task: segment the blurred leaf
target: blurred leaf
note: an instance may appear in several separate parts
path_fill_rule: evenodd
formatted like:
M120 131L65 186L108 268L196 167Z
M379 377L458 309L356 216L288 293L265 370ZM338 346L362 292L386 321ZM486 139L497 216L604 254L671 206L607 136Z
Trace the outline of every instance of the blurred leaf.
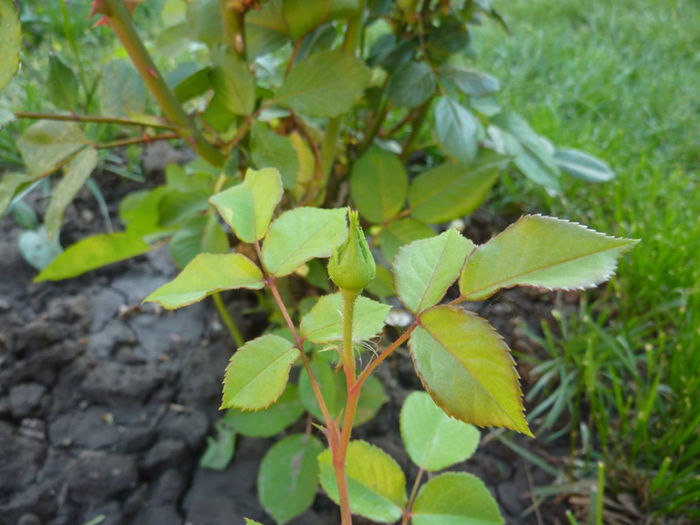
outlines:
M485 97L497 93L500 89L500 83L497 78L489 74L474 70L465 69L457 66L449 65L445 65L440 68L439 73L440 77L448 82L453 84L463 93L471 97Z
M251 150L252 160L255 166L260 169L271 167L277 168L281 174L284 188L289 189L295 188L297 175L299 168L299 160L295 146L289 137L280 135L271 130L266 123L255 121L251 128Z
M189 25L192 37L204 43L211 48L219 44L224 43L223 28L219 0L188 0L187 5L187 14L186 19Z
M283 13L284 19L287 24L291 37L296 40L317 27L322 23L336 19L350 16L356 13L360 6L359 0L283 0Z
M341 371L332 369L330 363L320 358L316 357L311 362L311 368L319 386L329 412L332 417L336 416L344 409L347 397L347 389L344 375ZM299 390L300 398L306 410L314 416L318 421L324 421L323 415L321 411L313 391L306 369L302 369L299 375Z
M25 231L20 235L18 242L19 250L22 256L31 266L40 271L44 269L64 251L56 238L52 239L48 235L44 227L39 227L37 230Z
M297 358L299 352L292 342L278 336L267 334L248 342L237 350L230 360L225 375L221 408L238 408L246 410L258 410L266 408L273 404L281 395L287 384L290 367Z
M49 97L52 103L59 109L73 110L77 107L79 98L79 81L76 75L58 56L51 54L49 57L49 71L47 84Z
M183 268L199 254L203 253L224 254L228 252L229 248L228 238L218 221L215 215L193 217L182 225L174 234L169 244L169 250L174 261L179 268Z
M497 503L483 482L471 474L459 472L448 472L435 477L426 482L421 488L412 507L412 521L414 525L443 525L447 523L451 525L501 525L505 522L500 513Z
M144 113L146 109L146 90L142 79L132 64L126 60L118 59L107 62L100 83L99 96L101 113L107 116L127 116L131 114Z
M219 471L225 470L232 458L235 450L236 436L234 430L228 427L222 419L214 425L216 437L208 436L206 448L199 462L199 467Z
M374 223L382 223L395 217L403 207L406 197L408 185L408 178L402 162L397 156L374 145L358 159L353 166L350 182L351 194L353 201L359 212L364 218Z
M13 219L19 227L25 230L36 230L41 226L37 215L33 208L25 202L21 200L17 201L12 203L10 210Z
M34 177L27 175L16 173L5 173L0 182L0 216L4 215L16 193L33 181Z
M173 309L188 305L198 301L214 292L239 288L258 289L263 287L263 275L259 268L249 259L243 255L235 253L227 254L217 254L203 253L196 256L175 279L163 285L143 300L160 303L164 308Z
M284 523L301 514L310 507L314 500L318 486L318 466L317 457L324 447L320 440L313 435L293 434L275 443L267 452L261 462L257 481L259 500L267 512L280 524Z
M468 459L472 456L478 444L480 436L478 429L471 425L450 417L436 405L426 392L416 391L410 394L404 402L400 415L400 426L402 439L406 450L413 463L429 472L441 470Z
M81 151L64 166L63 172L63 176L57 185L53 189L50 201L44 219L47 233L51 239L56 235L61 225L65 209L72 201L87 180L97 164L98 157L96 149L90 148L86 148Z
M537 215L529 215L523 217L501 233L476 249L468 259L459 282L460 291L467 300L482 300L492 295L499 289L521 285L534 286L551 289L580 289L593 287L609 279L614 273L618 258L638 241L628 239L611 237L578 224L559 219Z
M415 368L426 390L440 407L449 415L465 422L481 426L494 426L505 427L532 436L524 416L518 377L508 348L501 337L487 321L470 312L450 306L439 306L422 313L419 327L412 333L409 342Z
M435 79L429 66L423 62L409 62L394 73L390 78L387 87L387 96L389 100L394 106L401 107L417 107L429 99L435 91L436 85Z
M263 55L270 53L283 45L290 40L288 28L283 16L283 0L270 0L260 4L259 9L252 9L247 12L245 18L245 30L248 59L252 60Z
M22 44L22 36L18 10L13 1L14 0L0 0L0 91L2 91L10 81L18 69Z
M392 296L395 294L393 286L393 278L390 271L383 266L378 264L376 267L376 275L374 280L370 282L366 289L370 294L383 298Z
M396 461L380 449L364 441L354 440L349 443L347 452L346 469L351 512L381 523L392 523L400 519L407 500L405 488L405 477ZM330 450L326 449L318 457L321 484L330 498L337 503L339 502L338 491Z
M247 64L232 50L218 55L215 61L215 66L212 71L211 82L215 92L223 106L233 114L245 116L252 114L255 103L255 80Z
M150 246L142 240L140 236L123 232L100 234L86 238L70 246L39 274L35 277L34 282L40 282L49 280L53 281L71 278L91 270L145 253L150 250Z
M127 232L144 237L150 235L171 231L160 226L159 207L160 200L168 192L168 188L164 186L160 186L150 190L142 190L130 193L120 201L119 212L119 218L126 227Z
M388 397L380 380L375 375L369 375L363 384L353 423L353 428L366 423L373 419L384 403L388 401Z
M467 109L451 98L443 96L438 99L434 112L436 131L439 141L447 154L464 163L469 164L475 159L477 152L477 139L479 124L475 117Z
M346 209L323 209L307 207L301 207L285 212L272 222L262 248L262 257L265 265L269 272L278 277L285 276L294 271L307 261L313 258L329 257L335 248L343 243L347 234Z
M411 217L407 217L393 222L383 228L378 237L378 243L387 261L393 262L397 253L402 246L416 240L432 237L436 234L429 226Z
M211 99L205 110L202 114L202 119L217 132L222 133L226 133L236 119L236 116L226 108L223 95L215 94Z
M465 261L470 252L474 249L474 243L462 236L456 229L450 229L437 236L421 240L417 240L401 248L394 261L394 274L396 291L398 296L407 309L415 313L419 313L436 304L440 301L449 287L459 276Z
M168 227L176 225L188 220L192 219L194 215L207 209L209 206L207 199L207 195L199 192L183 191L171 189L164 193L158 204L158 210L159 226Z
M428 52L434 61L441 62L445 60L454 54L465 50L470 42L470 36L465 24L455 19L446 19L440 26L431 28L430 32L425 39Z
M173 91L180 104L203 94L212 87L211 76L213 75L211 66L205 66L193 72L178 82L173 88Z
M235 408L229 409L224 419L239 433L249 437L269 437L277 434L299 419L305 410L301 402L297 385L290 383L276 402L266 409L254 412L240 410Z
M605 162L584 152L573 149L557 149L554 154L554 160L561 170L570 175L588 182L605 182L613 179L616 175Z
M38 121L29 127L23 134L17 142L17 146L28 169L30 175L36 178L45 176L52 173L60 168L76 154L91 143L76 123L55 121Z
M317 52L295 66L291 71L276 94L275 101L309 117L335 117L350 110L355 101L360 98L369 80L369 73L361 60L339 50L325 50Z

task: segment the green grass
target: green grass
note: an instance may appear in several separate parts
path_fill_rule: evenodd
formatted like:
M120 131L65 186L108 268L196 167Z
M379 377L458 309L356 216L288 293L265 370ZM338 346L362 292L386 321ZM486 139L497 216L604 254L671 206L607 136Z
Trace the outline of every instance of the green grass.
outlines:
M644 510L696 517L700 515L700 382L700 193L698 168L700 164L700 90L700 4L690 1L644 0L636 3L574 0L517 0L497 2L512 30L510 39L493 23L478 31L475 40L477 66L501 78L504 88L502 103L521 112L538 131L559 145L584 149L606 160L618 173L617 181L602 185L588 185L570 179L564 180L564 197L552 197L520 180L501 191L504 199L526 200L528 208L569 218L609 233L641 239L641 243L621 261L617 277L601 295L591 295L575 318L561 321L565 337L551 337L545 342L552 359L541 365L543 393L552 395L550 406L584 408L578 415L594 434L594 445L611 470L610 490L635 492Z

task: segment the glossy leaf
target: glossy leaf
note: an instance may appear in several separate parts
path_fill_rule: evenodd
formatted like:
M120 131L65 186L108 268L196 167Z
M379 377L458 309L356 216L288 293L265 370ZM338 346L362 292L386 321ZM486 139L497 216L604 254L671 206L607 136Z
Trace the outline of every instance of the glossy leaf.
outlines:
M449 287L459 276L464 265L464 261L475 246L472 242L464 237L456 229L450 229L435 237L415 241L401 248L394 261L394 274L397 294L406 308L415 313L421 312L439 302Z
M216 64L212 72L211 81L215 92L226 109L235 114L245 116L252 113L255 103L255 80L246 63L233 52L232 51L222 53L217 57Z
M497 93L500 89L500 83L497 78L489 74L478 71L466 69L451 65L447 65L440 68L440 77L453 84L463 93L472 97L485 97Z
M267 334L248 342L237 350L231 358L227 367L224 379L223 396L221 408L239 408L245 410L258 410L267 408L275 402L283 392L287 384L290 367L298 357L298 349L288 340L278 336Z
M406 450L412 461L418 466L429 472L438 471L468 459L474 452L478 444L480 435L478 429L471 425L450 417L438 407L427 393L417 391L410 394L406 399L400 413L400 426L402 439Z
M58 56L52 54L49 57L48 94L51 101L56 107L60 109L73 110L77 107L79 94L79 82L77 77L70 67L65 64Z
M436 88L436 83L431 69L425 62L409 62L394 73L390 78L387 87L387 95L388 99L394 106L401 107L416 107L422 104L432 96Z
M62 280L74 277L94 269L98 268L142 254L150 250L150 246L138 235L121 232L107 234L100 234L83 239L70 246L39 274L35 277L34 282Z
M146 90L142 79L132 64L126 60L110 60L105 66L103 75L100 81L99 97L101 113L107 116L127 116L131 114L144 113L146 108Z
M361 96L369 80L369 74L363 63L354 56L338 50L324 50L316 53L298 64L292 69L275 96L276 102L309 117L334 117L348 111Z
M475 425L505 427L532 436L523 413L522 396L517 375L508 347L500 336L487 321L468 311L448 306L439 306L424 313L421 317L420 326L412 333L409 342L416 370L426 390L440 407L450 416Z
M317 27L322 23L352 15L359 9L360 4L359 0L283 0L283 15L291 36L295 40L303 36Z
M447 154L461 162L469 164L476 158L478 137L479 123L469 110L459 104L456 100L444 96L439 98L434 111L436 133L439 141Z
M448 472L435 477L424 484L421 488L412 507L412 525L501 525L505 522L500 513L497 503L483 482L471 474L458 472Z
M616 174L605 162L584 152L573 149L557 149L554 154L554 160L561 170L570 175L588 182L605 182L614 178Z
M388 397L380 380L375 375L369 375L363 384L353 423L353 428L371 421L384 404L388 401Z
M277 401L266 409L254 412L240 410L235 408L229 409L224 420L229 424L240 434L251 437L269 437L277 434L299 419L305 411L299 396L298 387L289 383L283 393Z
M416 240L428 238L435 235L434 230L424 223L411 217L407 217L390 223L390 224L382 229L377 240L383 254L387 261L393 262L397 253L402 246Z
M459 283L461 293L468 300L482 300L492 295L499 289L522 285L535 286L550 289L581 289L593 287L609 279L614 273L618 258L638 241L607 236L578 224L559 219L537 215L528 215L521 218L501 233L476 249L466 264Z
M252 261L243 255L235 253L227 254L218 254L202 253L195 257L176 278L160 287L148 296L144 301L156 302L168 309L174 309L194 303L217 291L241 288L259 289L264 286L262 272Z
M381 523L393 523L401 518L403 509L407 501L404 474L396 461L380 449L364 441L356 440L349 443L347 452L346 469L351 512ZM337 503L339 502L338 491L333 468L330 450L326 449L318 457L321 484L331 499Z
M271 225L263 244L262 253L264 263L269 272L279 277L290 274L307 261L313 258L329 257L335 248L343 243L347 235L346 214L346 209L325 209L306 207L300 207L281 214Z
M171 255L178 268L182 269L201 253L224 254L228 252L230 247L226 233L222 228L214 214L204 216L196 216L187 221L176 231L171 240L168 247Z
M378 147L374 146L360 157L353 166L350 182L351 195L354 203L362 217L373 223L382 223L395 217L403 207L406 197L408 186L408 178L403 164L397 156Z
M347 397L347 390L344 375L342 371L332 369L330 364L326 361L316 357L311 363L311 367L314 375L318 383L330 415L333 417L337 416L343 409L345 405ZM299 392L301 400L306 410L320 421L324 420L323 416L313 391L307 372L304 368L300 373L299 378Z
M408 194L411 215L415 218L428 223L446 222L467 215L473 211L486 199L500 172L508 162L507 158L491 151L480 154L478 159L470 165L453 162L446 162L419 175L412 181Z
M281 199L283 191L280 173L274 168L267 168L257 171L249 169L243 182L215 195L210 198L210 202L214 205L219 213L230 226L238 238L247 243L252 243L263 238L266 233L276 207Z
M47 232L50 238L54 237L60 228L65 209L72 201L89 177L96 166L98 158L96 149L91 148L87 148L81 151L64 166L63 176L57 185L54 187L44 220Z
M28 169L28 174L34 177L43 177L59 169L77 153L88 146L90 142L77 124L72 122L48 121L39 121L29 127L23 134L17 142L17 146Z
M260 169L272 166L279 169L284 187L292 190L296 185L297 173L299 169L299 160L295 146L289 137L280 135L274 132L265 124L261 122L256 122L252 125L251 134L251 152L253 163Z
M302 319L300 327L300 333L312 342L319 344L343 340L343 299L341 293L322 296L310 311ZM353 321L353 341L357 342L373 338L382 332L386 317L391 309L390 305L383 304L360 295L355 302Z
M279 524L283 524L302 513L313 504L318 485L318 473L319 469L317 458L324 448L319 439L312 435L294 434L284 438L273 445L264 456L261 462L257 482L259 499L263 507Z
M20 57L20 52L22 44L22 38L19 14L13 0L0 0L0 92L8 84L18 69Z

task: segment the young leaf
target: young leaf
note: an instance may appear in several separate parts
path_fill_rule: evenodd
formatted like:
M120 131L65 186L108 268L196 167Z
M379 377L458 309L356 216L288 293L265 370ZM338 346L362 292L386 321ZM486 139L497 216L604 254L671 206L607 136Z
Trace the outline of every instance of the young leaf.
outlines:
M274 168L266 168L258 171L249 169L243 182L213 196L209 200L223 218L231 227L238 238L247 243L252 243L263 238L266 233L274 211L282 196L283 191L280 173Z
M308 313L302 319L300 327L300 333L312 342L319 344L343 340L343 301L341 293L322 296ZM357 342L373 338L382 332L386 317L391 309L390 305L383 304L360 295L355 302L353 321L353 341Z
M236 434L222 419L219 422L215 423L216 437L207 436L207 447L199 462L199 467L219 471L223 471L229 464L233 456L235 450Z
M38 275L34 279L34 283L49 280L53 281L71 278L91 270L145 253L150 250L150 246L138 235L122 232L107 234L100 234L83 239L69 247Z
M497 93L500 89L500 83L497 78L489 74L473 70L464 69L457 66L449 65L442 65L438 73L442 79L454 84L461 92L471 97L485 97Z
M275 97L276 102L309 117L335 117L349 110L355 101L360 98L369 80L369 73L362 62L354 56L338 50L324 50L314 54L294 67L286 78Z
M481 480L471 474L458 472L448 472L435 477L422 486L412 508L412 524L417 525L443 525L448 523L452 525L501 525L505 522L500 513L497 503Z
M20 56L19 55L22 44L22 38L19 14L17 8L12 0L0 0L0 91L4 89L18 69Z
M217 58L212 74L211 81L215 92L226 109L235 114L245 116L253 112L255 101L255 80L246 63L231 50L220 54Z
M425 62L411 62L408 63L396 71L390 78L387 87L387 96L389 100L394 106L401 107L417 107L429 99L435 91L436 83L431 69Z
M291 190L296 187L297 173L299 169L299 161L296 148L289 137L280 135L272 131L265 123L255 121L252 126L251 133L251 152L253 163L259 168L274 166L280 170L284 187Z
M268 437L276 435L293 423L305 412L299 396L298 387L293 384L288 384L284 392L276 402L266 409L255 412L243 411L234 408L229 409L224 420L233 427L240 434L251 437Z
M262 254L265 267L275 276L280 277L290 274L307 261L313 258L329 257L335 248L343 243L347 235L346 214L346 209L324 209L308 207L300 207L287 211L281 215L271 224L263 245Z
M469 214L483 202L497 179L500 172L508 163L508 159L492 151L479 153L478 159L470 165L453 162L447 162L418 175L412 182L408 193L411 215L415 218L428 223L446 222Z
M175 279L165 284L149 295L144 301L156 302L168 309L174 309L194 303L217 291L241 288L259 289L264 286L262 272L252 261L243 255L235 253L227 254L219 254L201 253L192 260Z
M408 455L415 464L429 472L438 471L465 460L472 456L478 444L480 435L476 427L450 417L434 403L430 396L424 392L417 391L410 394L406 399L400 413L400 427L402 439Z
M323 449L322 443L314 435L294 434L284 438L273 445L262 459L257 482L259 499L263 507L279 524L283 524L302 513L313 503L318 486L318 466L317 457Z
M178 268L185 268L199 253L224 254L229 251L228 237L214 214L205 216L196 216L187 221L176 231L171 240L168 247L171 255Z
M492 295L499 289L522 285L526 285L552 289L581 289L595 286L609 279L615 271L617 260L622 254L632 248L637 241L623 238L614 238L565 220L537 215L528 215L521 218L501 233L475 250L465 265L459 284L461 294L468 300L482 300Z
M561 170L570 175L588 182L605 182L615 178L615 172L603 161L584 152L573 149L557 149L554 154L554 160Z
M48 175L59 169L77 153L88 146L90 142L77 124L72 122L48 121L39 121L28 128L16 143L28 170L29 174L36 178Z
M401 248L394 261L394 270L396 290L399 297L405 306L414 313L418 313L436 304L440 301L451 284L458 278L467 257L474 248L474 243L462 236L456 229L450 229L435 237L415 241Z
M434 110L435 124L437 136L446 153L461 162L469 164L475 159L477 152L477 139L479 124L475 117L465 108L456 101L444 96L439 98Z
M311 363L311 368L318 383L329 412L332 417L336 416L341 412L345 405L347 397L347 389L344 374L337 370L333 370L328 362L319 358L315 358ZM320 421L324 420L323 416L313 391L307 372L304 368L300 373L298 382L300 398L306 410Z
M94 148L86 148L81 151L64 166L63 177L53 190L50 202L45 215L44 221L48 235L52 239L56 234L60 227L66 207L70 204L78 192L87 180L97 164L98 157L97 152Z
M100 83L99 95L101 113L108 116L126 116L145 112L146 106L146 91L143 81L134 67L130 62L120 59L116 59L108 62L105 67Z
M397 156L374 145L354 163L350 182L351 196L359 212L364 218L373 223L382 223L395 217L402 208L404 204L408 187L408 178L402 163Z
M381 523L392 523L400 519L407 500L405 489L405 478L401 469L394 459L378 448L364 441L356 440L349 443L347 452L346 469L351 512ZM333 501L339 502L338 492L330 450L326 449L318 457L321 485Z
M79 81L75 74L58 56L51 54L49 58L48 93L51 101L58 109L74 110L77 106L79 94Z
M522 396L517 375L508 347L500 336L487 321L470 312L449 306L439 306L421 315L421 325L412 333L409 343L416 370L426 390L440 407L449 415L465 422L481 426L507 427L532 437L523 413Z
M390 224L382 229L378 237L377 241L384 256L388 261L393 262L397 253L402 246L416 240L432 237L436 234L431 227L420 221L410 217L409 217L389 223Z
M268 407L276 401L285 389L288 379L290 367L298 357L298 350L291 341L278 336L267 334L248 342L237 350L230 360L225 373L222 404L220 408L239 408L245 410L260 410Z
M373 419L382 406L388 399L388 397L380 380L375 375L369 375L363 384L353 423L353 427L359 426Z

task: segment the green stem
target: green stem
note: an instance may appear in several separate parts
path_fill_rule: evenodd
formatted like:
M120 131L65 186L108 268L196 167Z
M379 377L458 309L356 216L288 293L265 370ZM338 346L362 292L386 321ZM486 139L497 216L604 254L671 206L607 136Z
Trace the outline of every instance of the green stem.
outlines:
M406 507L403 514L401 525L408 525L411 516L412 508L417 492L420 482L425 471L422 465L419 470L411 491Z
M48 120L111 124L126 125L144 127L148 127L156 129L161 129L176 130L177 126L167 123L162 123L147 121L141 121L127 118L117 117L110 117L91 115L67 114L60 114L37 112L15 112L16 118L23 118L35 120Z
M182 130L183 138L188 140L197 153L215 166L222 166L226 159L214 146L207 142L187 115L160 73L145 47L136 30L130 13L122 0L105 0L109 12L108 17L110 24L118 38L124 47L132 62L165 114L166 118Z
M226 326L231 336L237 347L243 346L244 342L240 331L225 306L219 292L213 292L212 297L213 301L222 320Z
M347 386L349 390L355 384L355 360L352 337L352 333L354 312L354 306L359 293L357 290L349 290L341 289L344 307L343 314L343 352L342 359L347 381Z

